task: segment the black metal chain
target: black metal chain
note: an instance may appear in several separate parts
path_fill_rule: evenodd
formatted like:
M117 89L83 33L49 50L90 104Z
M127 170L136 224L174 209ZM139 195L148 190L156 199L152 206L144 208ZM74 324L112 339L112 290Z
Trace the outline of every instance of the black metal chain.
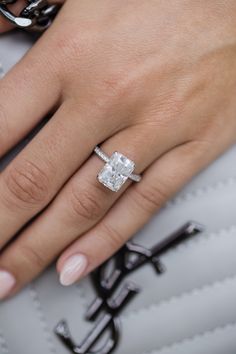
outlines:
M23 9L19 15L15 15L10 11L8 6L14 4L19 0L0 0L0 14L9 21L16 27L26 29L28 29L41 32L45 30L50 26L52 22L59 10L60 6L59 4L49 4L47 0L25 0L26 5Z

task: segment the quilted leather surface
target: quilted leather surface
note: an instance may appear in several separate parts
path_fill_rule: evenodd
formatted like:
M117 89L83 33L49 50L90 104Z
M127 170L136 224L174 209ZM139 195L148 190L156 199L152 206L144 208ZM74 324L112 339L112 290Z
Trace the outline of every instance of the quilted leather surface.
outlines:
M170 252L162 259L167 268L165 275L157 277L148 265L132 276L132 280L141 285L144 291L126 308L122 316L123 336L117 354L236 354L236 308L235 304L236 292L236 223L235 216L236 194L236 145L197 177L187 186L142 230L136 235L136 239L143 244L151 246L159 239L189 220L195 220L206 225L206 232ZM94 294L89 279L86 279L76 286L69 288L60 287L53 267L13 299L0 305L0 354L69 354L53 334L53 328L61 318L67 318L75 338L80 342L91 326L83 320L83 315ZM20 33L0 38L0 61L5 72L23 54L30 44L28 39ZM11 159L14 154L1 162L1 169Z

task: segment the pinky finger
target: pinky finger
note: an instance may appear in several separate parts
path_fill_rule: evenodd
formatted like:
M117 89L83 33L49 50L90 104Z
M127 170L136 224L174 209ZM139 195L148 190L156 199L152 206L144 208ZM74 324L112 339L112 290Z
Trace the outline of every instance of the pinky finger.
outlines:
M79 280L97 267L110 257L140 229L146 224L149 220L162 206L171 197L193 177L198 172L216 156L210 156L208 144L196 142L191 142L182 145L169 152L155 162L144 174L141 182L131 186L99 223L85 234L67 249L58 260L57 267L60 277L61 284L67 286L72 284Z

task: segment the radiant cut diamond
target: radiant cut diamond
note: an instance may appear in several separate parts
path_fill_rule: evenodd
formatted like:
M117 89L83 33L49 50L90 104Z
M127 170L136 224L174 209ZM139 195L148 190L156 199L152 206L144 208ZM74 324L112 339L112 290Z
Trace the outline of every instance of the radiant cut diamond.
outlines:
M135 163L120 153L116 152L114 152L111 157L109 161L105 165L98 175L98 181L111 190L117 192L123 185L131 175L133 172L135 168Z

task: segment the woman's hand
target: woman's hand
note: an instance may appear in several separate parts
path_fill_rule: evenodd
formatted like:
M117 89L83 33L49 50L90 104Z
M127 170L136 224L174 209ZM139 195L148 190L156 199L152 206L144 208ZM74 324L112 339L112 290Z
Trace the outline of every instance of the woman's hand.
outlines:
M178 1L130 0L120 1L68 0L52 27L46 32L33 48L11 71L0 83L0 147L2 155L24 136L50 111L54 112L52 119L2 173L0 177L0 244L2 251L0 258L0 298L14 293L40 273L45 267L67 247L57 264L62 284L69 285L90 272L110 256L149 220L151 216L193 176L236 141L236 4L235 0L221 1ZM91 153L98 143L109 156L117 150L136 162L136 173L143 173L142 182L130 185L128 181L120 192L114 193L99 183L96 177L104 162ZM16 238L8 244L16 233Z

